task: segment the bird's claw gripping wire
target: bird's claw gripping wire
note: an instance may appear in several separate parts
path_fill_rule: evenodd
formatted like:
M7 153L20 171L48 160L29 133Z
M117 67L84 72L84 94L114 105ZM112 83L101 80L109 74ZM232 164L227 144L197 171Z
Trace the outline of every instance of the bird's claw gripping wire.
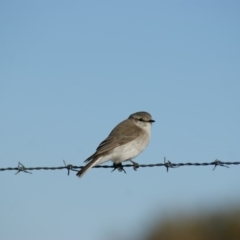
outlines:
M139 167L139 164L138 163L131 160L128 160L133 164L133 168L136 172Z
M116 163L113 164L113 168L112 172L116 170L116 168L119 172L123 172L126 173L126 171L124 169L122 164L120 163L116 164Z

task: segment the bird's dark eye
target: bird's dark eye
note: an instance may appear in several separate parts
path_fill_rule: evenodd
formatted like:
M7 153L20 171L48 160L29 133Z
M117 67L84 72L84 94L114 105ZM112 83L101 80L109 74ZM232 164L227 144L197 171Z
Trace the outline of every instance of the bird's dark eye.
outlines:
M139 118L139 121L145 121L141 118Z

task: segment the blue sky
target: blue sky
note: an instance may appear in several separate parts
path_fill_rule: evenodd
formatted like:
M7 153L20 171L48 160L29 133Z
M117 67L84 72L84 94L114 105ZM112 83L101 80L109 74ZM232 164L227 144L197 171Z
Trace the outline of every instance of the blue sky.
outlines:
M115 125L136 111L149 111L157 122L153 125L151 142L146 150L134 160L140 163L162 163L165 156L173 162L211 162L217 158L223 161L240 161L240 110L240 19L239 15L240 5L238 1L62 1L10 1L1 1L0 14L1 49L0 60L0 132L0 167L16 167L19 160L27 167L63 165L63 159L70 164L82 166L84 160L93 153L98 145L109 133ZM162 219L178 212L196 213L217 208L226 209L240 201L239 179L239 166L232 166L228 169L218 167L214 172L211 167L186 167L171 169L168 174L164 168L142 168L135 172L127 167L127 174L107 169L93 169L79 180L74 173L67 177L67 171L33 171L33 175L21 173L17 175L9 171L0 173L1 202L0 239L86 239L95 240L110 239L117 234L120 239L138 239L153 225L156 218Z

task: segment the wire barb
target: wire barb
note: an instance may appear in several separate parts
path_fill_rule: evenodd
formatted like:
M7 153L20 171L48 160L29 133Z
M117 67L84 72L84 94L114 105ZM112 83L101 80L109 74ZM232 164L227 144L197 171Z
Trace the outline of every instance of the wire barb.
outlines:
M15 175L21 172L25 172L26 173L33 174L31 172L27 171L27 167L26 169L25 166L19 162L18 163L18 170L15 174Z
M169 169L170 168L177 168L181 166L179 166L173 165L168 159L167 161L165 156L164 159L164 166L165 166L168 173Z
M69 164L67 165L64 159L63 162L68 171L68 175L70 175L70 171L78 171L74 169L73 170L73 165Z
M215 166L214 165L213 172L217 166L220 166L228 168L230 167L226 165L226 163L221 162L221 161L217 159L213 162Z

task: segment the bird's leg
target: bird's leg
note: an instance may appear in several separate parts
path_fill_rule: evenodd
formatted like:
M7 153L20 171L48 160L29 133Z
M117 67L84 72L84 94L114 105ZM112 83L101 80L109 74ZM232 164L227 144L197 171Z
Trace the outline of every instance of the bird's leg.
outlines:
M122 170L125 174L126 172L124 169L122 164L120 163L113 163L114 170L113 168L112 172L116 170L117 168L119 172L122 172Z
M128 161L132 162L133 166L133 168L136 172L137 168L139 168L139 164L131 160Z

